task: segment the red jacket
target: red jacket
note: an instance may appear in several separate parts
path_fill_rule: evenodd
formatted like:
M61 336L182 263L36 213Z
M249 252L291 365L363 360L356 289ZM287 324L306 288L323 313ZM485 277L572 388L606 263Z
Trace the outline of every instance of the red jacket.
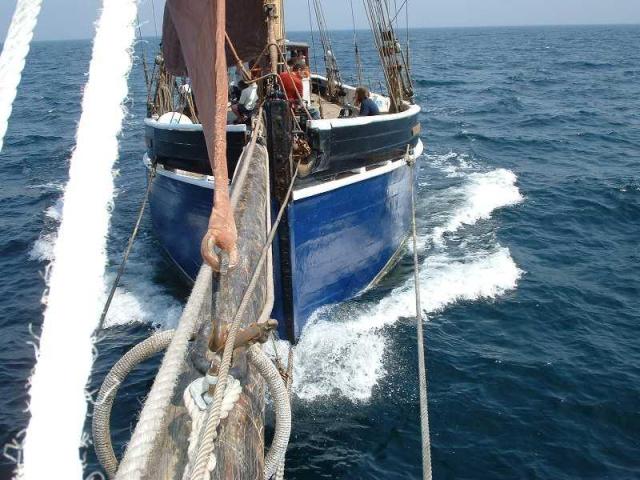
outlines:
M303 90L303 86L301 77L295 73L284 72L280 74L280 76L285 92L289 101L292 102L296 102L298 98L302 98ZM295 93L297 89L299 95Z

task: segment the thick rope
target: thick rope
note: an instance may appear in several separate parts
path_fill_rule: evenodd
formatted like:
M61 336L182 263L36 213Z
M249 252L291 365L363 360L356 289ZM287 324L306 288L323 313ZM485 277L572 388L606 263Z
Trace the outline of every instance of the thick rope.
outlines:
M149 461L156 439L161 432L166 429L166 413L174 394L178 377L183 370L189 340L199 328L205 316L201 315L201 307L206 304L209 297L212 271L207 265L202 265L187 304L184 310L172 341L168 349L141 414L137 425L127 448L126 452L116 476L116 480L134 480L142 478L147 470Z
M21 477L29 480L49 478L82 479L83 468L79 452L87 411L86 383L91 373L94 349L93 335L99 319L101 306L97 300L103 296L107 237L113 197L113 166L118 157L118 139L125 114L123 104L128 94L128 76L131 69L137 7L136 0L105 0L97 24L87 82L83 92L82 111L77 129L76 146L70 159L69 180L65 188L62 218L55 247L38 356L34 373L30 380L30 419L24 445L24 462Z
M276 418L274 436L271 447L265 456L264 479L269 480L275 474L285 455L289 440L291 429L291 412L288 389L284 382L280 373L271 360L263 351L261 345L255 344L247 350L247 357L249 361L258 371L265 380L267 384L274 405Z
M277 229L283 216L293 189L294 184L299 172L299 162L292 177L287 193L283 200L278 214L269 234L249 283L230 327L218 373L218 381L214 393L214 401L208 413L206 424L200 433L200 443L197 457L192 469L190 480L203 480L207 472L207 464L214 447L214 443L217 437L217 429L220 423L220 411L227 380L228 372L230 367L237 333L239 329L241 320L247 307L250 303L252 294L255 288L262 269L270 251L272 243L277 233Z
M8 122L12 112L13 105L29 51L34 31L41 8L42 0L18 0L16 7L4 44L0 60L0 151L2 151L4 138L8 127Z
M421 431L423 474L423 480L431 480L432 476L430 445L430 436L428 412L427 381L427 371L425 357L424 337L420 296L420 286L418 252L417 234L416 227L416 204L415 191L416 169L415 159L409 160L409 156L407 153L408 163L410 162L411 174L412 225L413 251L415 286L416 314L419 379L420 409Z
M289 402L291 405L291 394L293 379L293 357L294 359L293 345L290 345L289 349L287 369L285 380ZM275 476L275 480L284 480L285 467L286 455L283 454L277 468Z
M188 386L183 395L183 401L192 422L188 450L188 457L190 461L194 460L197 453L197 444L199 432L206 418L206 410L201 410L192 395ZM226 419L239 399L242 392L242 387L241 382L230 376L223 400L221 415L221 419ZM208 467L209 471L215 469L216 459L215 454L212 454ZM188 480L188 464L183 473L183 479ZM207 378L201 379L201 381Z
M121 384L135 367L168 347L174 335L174 330L168 330L153 335L135 346L130 350L114 365L105 378L101 387L94 409L92 423L92 427L95 450L99 461L105 470L109 478L113 478L117 472L118 462L114 452L111 439L110 426L111 413L114 401Z

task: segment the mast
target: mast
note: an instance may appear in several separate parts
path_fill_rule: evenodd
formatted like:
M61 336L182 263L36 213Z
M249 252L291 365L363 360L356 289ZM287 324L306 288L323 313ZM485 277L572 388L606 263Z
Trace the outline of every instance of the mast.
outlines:
M396 35L393 24L403 6L392 16L389 9L388 0L363 0L376 46L379 54L387 86L392 108L396 112L401 111L404 101L413 102L413 86L409 71L408 59ZM406 2L402 5L406 8Z
M316 17L316 21L323 50L327 79L327 96L333 100L339 100L344 96L342 86L343 84L340 72L332 45L331 38L328 31L323 8L320 0L313 0Z
M265 10L268 33L268 43L270 63L271 73L278 74L279 53L279 49L283 49L285 38L284 11L283 0L265 0Z

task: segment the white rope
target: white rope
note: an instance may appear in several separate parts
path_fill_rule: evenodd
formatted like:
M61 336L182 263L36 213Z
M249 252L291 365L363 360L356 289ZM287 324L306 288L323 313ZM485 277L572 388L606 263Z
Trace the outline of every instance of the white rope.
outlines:
M274 406L276 419L274 435L271 446L265 455L263 480L270 480L276 473L285 456L289 441L292 423L289 393L280 373L271 360L264 352L260 344L255 344L247 350L247 359L256 369L264 379L268 387Z
M200 314L202 307L210 301L210 291L212 271L207 265L202 265L194 286L177 328L172 342L167 351L143 409L116 476L116 480L134 480L142 478L146 472L151 454L159 434L165 430L166 413L174 394L178 377L182 371L188 347L189 338L196 332L204 316Z
M87 411L87 396L86 387L93 361L93 333L98 323L105 289L106 242L113 196L113 167L118 155L118 138L125 112L122 105L128 93L128 77L132 62L132 49L137 8L136 0L106 0L97 24L88 81L84 90L81 115L76 138L76 148L71 157L69 181L65 189L62 219L54 251L55 259L52 266L38 356L30 388L30 420L24 446L24 464L19 475L28 480L55 478L70 480L84 478L79 452Z
M42 0L18 0L0 57L0 151L2 151L4 138L7 129L18 87L26 61L34 31L41 8Z
M186 388L183 397L184 404L192 420L188 451L189 462L193 462L196 456L199 433L206 418L206 409L203 410L196 402L189 388ZM241 382L229 375L229 377L221 409L221 419L227 418L229 414L239 399L242 392ZM207 466L207 477L210 477L210 473L215 469L217 459L213 451ZM188 480L190 472L189 469L189 464L187 464L183 475L183 480ZM205 379L199 379L200 382Z
M412 228L413 246L416 308L417 336L419 381L420 410L423 475L423 480L431 480L432 476L430 445L430 434L428 410L427 383L427 374L425 358L423 325L422 322L422 312L420 296L419 270L417 237L416 226L416 204L415 191L416 169L416 160L409 157L409 148L407 148L407 161L411 170L410 185L412 208Z

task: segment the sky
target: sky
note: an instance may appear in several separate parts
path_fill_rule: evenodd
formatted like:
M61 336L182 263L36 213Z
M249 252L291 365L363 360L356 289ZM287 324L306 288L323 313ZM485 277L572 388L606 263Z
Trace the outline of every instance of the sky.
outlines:
M408 0L411 14L410 27L485 26L495 26L593 24L610 24L629 23L640 24L640 0ZM45 0L35 36L36 40L51 40L92 38L98 9L103 0ZM328 27L332 29L352 29L352 23L348 0L323 0ZM153 35L156 28L161 29L164 0L141 0L140 15L144 35ZM292 30L308 30L309 19L306 0L285 0L287 7L287 29ZM0 0L0 38L4 40L17 0ZM357 27L366 28L366 18L362 10L362 0L353 0ZM402 4L402 0L388 0L392 3ZM154 6L156 13L156 22L152 13Z

